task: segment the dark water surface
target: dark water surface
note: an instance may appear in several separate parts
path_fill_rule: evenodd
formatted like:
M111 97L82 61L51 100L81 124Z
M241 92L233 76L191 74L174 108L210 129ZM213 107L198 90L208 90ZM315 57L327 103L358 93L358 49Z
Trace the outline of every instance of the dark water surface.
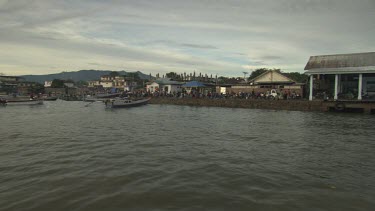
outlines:
M34 107L12 107L0 108L0 210L36 210L40 211L71 210L238 210L375 210L375 119L373 115L277 111L156 105L117 110L105 110L103 104L97 103L84 107L88 103L57 101Z

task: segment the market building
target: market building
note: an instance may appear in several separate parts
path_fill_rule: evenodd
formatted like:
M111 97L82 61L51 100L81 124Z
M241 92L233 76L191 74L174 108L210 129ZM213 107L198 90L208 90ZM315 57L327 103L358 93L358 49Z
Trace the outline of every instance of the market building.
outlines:
M274 70L269 70L249 81L249 84L243 84L233 85L230 87L225 87L226 92L231 93L229 92L236 93L242 92L245 93L266 93L274 90L281 94L295 95L296 96L303 97L304 83L298 83L295 81L284 75L280 71Z
M330 97L334 100L355 100L369 100L375 98L375 52L370 52L366 53L343 54L331 55L311 56L305 68L305 74L309 75L309 100L316 99L324 95L329 99Z

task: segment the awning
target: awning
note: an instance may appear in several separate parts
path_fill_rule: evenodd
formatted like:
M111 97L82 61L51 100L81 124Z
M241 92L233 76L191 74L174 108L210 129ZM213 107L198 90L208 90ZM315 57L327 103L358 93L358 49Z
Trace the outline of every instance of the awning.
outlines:
M203 83L196 81L192 81L187 83L183 85L181 86L183 87L206 87Z

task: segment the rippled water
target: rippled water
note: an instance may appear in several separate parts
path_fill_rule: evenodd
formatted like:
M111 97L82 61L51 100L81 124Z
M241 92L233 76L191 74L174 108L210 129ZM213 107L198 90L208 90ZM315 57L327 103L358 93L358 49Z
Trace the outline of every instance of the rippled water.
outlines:
M156 105L116 110L105 110L103 104L97 103L85 107L86 102L46 102L44 106L0 108L0 210L134 210L373 210L375 205L375 119L373 115L300 112Z

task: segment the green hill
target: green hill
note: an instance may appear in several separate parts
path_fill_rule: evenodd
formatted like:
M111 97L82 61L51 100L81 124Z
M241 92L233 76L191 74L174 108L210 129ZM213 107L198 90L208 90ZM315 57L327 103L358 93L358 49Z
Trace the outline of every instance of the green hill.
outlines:
M51 81L55 79L67 80L69 79L75 81L84 81L95 80L99 80L101 75L107 75L115 71L106 70L79 70L81 71L73 72L63 72L54 74L40 75L24 75L20 77L22 77L27 81L42 83L42 84L46 81ZM125 75L129 73L137 73L141 79L149 79L149 75L144 74L140 71L134 72L120 71L116 71L117 72L121 75Z

